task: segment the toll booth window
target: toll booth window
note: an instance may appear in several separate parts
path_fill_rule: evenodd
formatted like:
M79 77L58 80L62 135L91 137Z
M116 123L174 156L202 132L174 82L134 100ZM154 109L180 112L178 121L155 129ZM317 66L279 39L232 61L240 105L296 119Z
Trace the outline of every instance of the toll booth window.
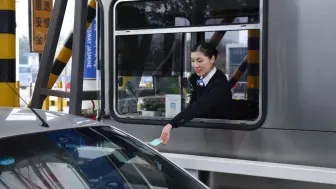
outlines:
M191 66L190 57L190 48L186 49L186 45L185 39L187 34L179 33L168 33L164 34L129 35L116 37L116 54L118 90L116 94L117 100L116 102L118 114L128 117L135 117L143 119L168 119L178 114L184 108L189 105L192 91L191 84L189 78L194 72ZM238 31L196 32L189 33L192 39L198 36L203 36L205 40L211 42L218 35L224 34L222 39L217 44L218 56L215 62L216 68L225 73L232 89L232 97L234 105L231 111L231 119L255 119L258 115L257 105L259 94L258 84L259 80L259 38L254 36L259 35L259 30L242 30Z
M137 29L162 28L170 27L191 26L218 25L234 24L233 19L250 17L252 19L239 20L238 24L249 23L258 23L260 11L259 0L220 0L222 1L214 0L188 0L184 1L178 0L163 0L159 1L126 1L128 2L119 1L116 7L116 30ZM210 19L214 19L218 21L217 23L207 21Z
M250 125L256 124L264 116L262 108L265 103L261 86L264 80L264 75L261 71L264 63L262 47L263 38L262 31L262 15L258 12L262 7L259 1L252 0L230 1L197 0L182 1L174 0L147 2L134 1L120 2L115 6L116 10L115 14L117 21L113 23L114 33L111 42L113 49L113 66L111 70L113 77L113 97L112 101L113 114L117 119L145 121L156 122L169 120L190 105L194 85L190 79L194 72L191 63L191 48L196 44L202 42L209 42L216 47L218 54L215 64L216 68L225 74L229 83L232 94L232 103L230 110L229 117L215 119L206 117L198 117L192 120L193 123L214 123L222 126L229 122ZM127 19L127 10L132 14L142 13L144 20L138 15L135 20ZM177 28L176 19L180 19L180 26L184 28ZM155 21L154 17L160 17Z
M183 59L183 36L180 32L176 34L152 34L144 35L118 36L116 39L116 59L118 74L117 72L118 78L117 109L120 114L150 116L148 117L159 116L165 116L165 97L170 95L175 98L181 98L182 92L181 74ZM181 107L181 101L176 105Z

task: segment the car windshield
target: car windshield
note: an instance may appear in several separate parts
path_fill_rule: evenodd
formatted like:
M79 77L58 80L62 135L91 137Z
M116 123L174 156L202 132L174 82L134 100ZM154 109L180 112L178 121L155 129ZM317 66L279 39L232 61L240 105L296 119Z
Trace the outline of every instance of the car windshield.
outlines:
M9 189L75 189L81 188L86 189L182 189L196 189L204 187L187 174L175 166L159 156L158 153L126 135L120 132L116 132L112 127L90 127L74 129L70 129L5 138L0 140L0 188Z

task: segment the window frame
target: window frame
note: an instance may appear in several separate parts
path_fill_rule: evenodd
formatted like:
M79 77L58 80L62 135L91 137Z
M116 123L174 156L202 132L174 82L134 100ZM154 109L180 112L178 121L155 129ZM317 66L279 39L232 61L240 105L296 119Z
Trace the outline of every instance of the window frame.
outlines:
M121 123L130 124L157 125L164 125L170 120L166 118L158 119L147 119L135 118L132 116L119 114L117 108L118 101L117 96L118 90L114 88L118 85L118 72L116 62L116 36L154 34L177 33L183 33L186 37L192 33L201 32L234 31L256 29L260 31L259 48L259 55L260 59L259 68L259 104L258 102L259 112L258 116L254 121L244 120L212 119L196 118L184 125L180 126L181 127L209 128L218 129L243 130L255 130L262 126L266 119L267 113L267 51L267 7L268 0L260 0L259 19L260 20L258 24L240 24L208 26L207 25L201 26L193 26L173 27L150 29L120 30L116 30L116 7L121 2L136 2L141 0L119 0L119 1L112 3L109 12L110 19L109 26L111 33L109 37L109 47L111 55L112 64L109 71L112 76L109 82L110 89L109 94L110 94L109 101L109 112L113 119ZM190 42L186 45L190 46Z
M144 30L149 30L158 29L177 28L189 28L191 27L196 28L203 27L216 26L217 24L214 25L212 24L208 25L204 25L194 26L195 25L181 26L163 27L152 28L152 27L147 28L129 29L131 28L126 29L116 30L113 29L113 31L125 31ZM116 11L115 11L118 4L128 2L143 2L141 3L150 2L154 2L159 0L117 0L112 3L113 9L113 16L114 28L117 28L117 25L114 24L118 23L115 21L116 16ZM253 25L252 23L240 23L224 24L220 26L222 26L229 25L227 26L238 25L236 26L245 25ZM259 19L263 18L261 17L263 4L264 3L260 1L265 1L263 0L259 0L260 4L259 5ZM191 21L184 17L179 17L182 18L183 18L189 21L189 25ZM254 25L259 25L260 24L256 24ZM218 18L213 18L216 19ZM261 24L261 19L260 22ZM163 1L165 0L161 0ZM113 4L114 3L116 4Z

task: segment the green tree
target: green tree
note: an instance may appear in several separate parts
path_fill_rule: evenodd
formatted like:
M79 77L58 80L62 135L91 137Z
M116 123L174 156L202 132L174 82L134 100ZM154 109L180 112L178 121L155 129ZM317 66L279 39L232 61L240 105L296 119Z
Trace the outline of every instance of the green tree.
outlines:
M19 38L19 62L20 60L19 64L28 64L28 58L25 54L30 52L30 49L29 40L27 36L23 36Z

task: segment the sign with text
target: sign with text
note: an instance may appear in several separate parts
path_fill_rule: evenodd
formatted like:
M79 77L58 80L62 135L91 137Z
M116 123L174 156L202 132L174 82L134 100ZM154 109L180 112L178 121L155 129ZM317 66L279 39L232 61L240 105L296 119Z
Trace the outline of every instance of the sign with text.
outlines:
M96 72L97 62L97 58L96 47L97 49L96 40L96 19L94 19L91 24L86 33L85 49L84 66L84 79L96 79Z
M167 118L171 118L175 116L179 113L181 112L181 95L166 94L165 97L165 117Z
M31 27L31 32L32 52L41 53L43 52L46 39L50 21L51 20L53 5L53 0L31 0L31 23L30 21Z

